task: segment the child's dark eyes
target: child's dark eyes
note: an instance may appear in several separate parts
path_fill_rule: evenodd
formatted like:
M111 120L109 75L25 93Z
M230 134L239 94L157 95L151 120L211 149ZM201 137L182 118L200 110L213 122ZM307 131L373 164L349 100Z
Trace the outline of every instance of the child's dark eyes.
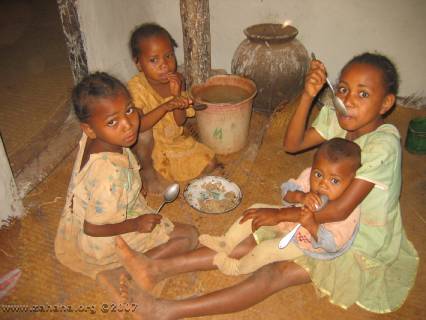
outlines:
M367 92L363 91L362 90L359 94L359 95L361 98L365 98L369 97L369 94Z
M165 57L166 59L170 59L174 58L174 54L172 53L168 53L170 54L166 54Z
M119 122L116 120L111 120L107 122L107 126L112 127L113 127Z
M347 93L347 88L343 87L342 88L341 86L337 88L337 92L343 94Z
M129 107L127 111L126 110L126 115L129 115L133 113L134 111L134 107Z
M321 178L322 176L322 174L320 172L316 171L315 170L314 175L316 178Z
M152 63L156 63L158 60L158 58L151 58L148 60Z
M336 178L331 178L330 180L332 184L336 185L340 183L340 180Z

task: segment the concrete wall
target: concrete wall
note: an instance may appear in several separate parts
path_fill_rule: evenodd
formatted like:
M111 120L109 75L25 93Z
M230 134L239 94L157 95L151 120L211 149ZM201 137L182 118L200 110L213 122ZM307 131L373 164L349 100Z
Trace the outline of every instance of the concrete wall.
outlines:
M325 62L332 80L336 79L341 68L352 56L367 50L372 51L376 50L389 56L397 65L402 79L400 95L407 96L412 94L426 96L426 64L423 59L426 55L426 44L424 33L426 29L426 1L422 0L286 0L210 0L212 52L212 67L230 70L230 65L234 51L244 37L243 29L253 24L270 22L279 23L289 19L299 30L298 39L304 44L308 51L314 51L319 59ZM126 80L137 71L132 64L127 44L131 30L137 25L143 22L157 22L169 30L178 43L182 46L179 0L79 0L78 4L79 16L88 58L89 69L108 71ZM183 63L182 48L177 48L178 63Z
M24 215L24 210L16 188L15 182L13 178L11 170L4 147L1 137L0 138L0 228L8 224L10 218L16 217L20 217Z

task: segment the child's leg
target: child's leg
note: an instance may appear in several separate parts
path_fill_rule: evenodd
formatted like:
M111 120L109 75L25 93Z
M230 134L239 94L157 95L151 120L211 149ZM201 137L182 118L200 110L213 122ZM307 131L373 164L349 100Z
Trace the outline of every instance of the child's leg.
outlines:
M268 264L279 261L292 260L304 254L295 244L291 243L284 249L279 249L278 245L281 239L277 238L275 239L267 240L262 242L258 245L249 253L240 259L234 259L229 257L223 252L217 254L214 258L213 262L222 273L229 275L238 275L251 273Z
M205 246L217 252L223 252L227 255L231 253L234 248L243 240L252 234L252 225L251 227L252 220L248 220L242 224L239 223L242 218L241 216L239 219L234 222L234 223L223 236L213 236L206 234L201 235L199 238L200 243Z
M141 290L134 292L130 292L132 302L136 303L144 308L137 308L135 317L139 317L142 319L179 319L204 316L208 315L232 313L246 309L260 302L275 293L285 288L310 282L309 274L303 268L292 262L281 262L267 265L243 281L233 286L226 288L200 296L177 300L163 300L155 299Z
M117 247L117 251L123 265L138 285L146 290L150 290L160 281L174 275L194 271L215 269L213 262L213 257L217 253L206 247L201 247L183 254L160 259L151 259L143 254L133 251L121 237L117 237L116 241ZM253 237L249 237L238 245L231 254L232 257L239 258L251 251L256 244Z
M169 257L175 256L189 251L195 249L198 245L198 232L196 228L191 225L178 223L174 223L174 227L173 231L169 235L169 240L165 243L149 250L144 253L145 256L152 259L163 259Z
M142 169L141 174L142 181L143 187L145 191L151 194L162 194L167 185L170 183L165 179L154 169L152 159L152 153L154 145L154 141L152 129L147 131L139 133L138 141L136 145L131 149L136 155L141 164Z

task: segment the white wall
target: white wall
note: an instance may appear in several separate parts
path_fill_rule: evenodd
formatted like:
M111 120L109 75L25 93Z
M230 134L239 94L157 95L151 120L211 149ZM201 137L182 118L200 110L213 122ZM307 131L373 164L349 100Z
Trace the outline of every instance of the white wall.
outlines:
M0 136L0 228L8 224L10 218L15 217L19 217L24 215L24 210L16 188L15 182L13 178L10 166L6 155L3 143Z
M426 30L426 0L248 0L210 0L212 52L212 68L224 68L229 72L233 53L238 45L244 39L243 29L253 24L270 22L281 23L289 18L299 30L298 39L304 44L308 51L314 51L319 59L324 61L333 80L337 78L339 70L353 55L366 51L377 50L387 55L397 64L401 77L401 97L413 94L426 96L426 64L423 60L426 56L426 43L424 34ZM182 47L182 41L179 0L79 0L78 5L79 16L88 58L89 69L109 71L124 80L130 78L136 71L132 64L127 44L131 29L142 22L156 22L164 26ZM177 48L178 63L183 63L182 48Z

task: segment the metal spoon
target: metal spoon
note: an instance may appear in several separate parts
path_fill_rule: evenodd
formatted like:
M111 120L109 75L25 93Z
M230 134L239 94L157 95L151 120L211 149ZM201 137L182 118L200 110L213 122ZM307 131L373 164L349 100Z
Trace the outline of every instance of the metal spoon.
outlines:
M333 104L336 110L343 115L345 115L346 117L347 113L348 115L346 107L343 101L338 97L337 97L334 89L333 86L327 76L326 81L327 84L331 90L333 96L332 98ZM312 51L311 56L313 60L317 60L315 55Z
M163 197L164 197L164 201L163 202L160 206L155 213L156 214L158 214L163 206L165 205L163 204L169 203L175 200L177 197L179 193L180 189L180 187L178 183L174 183L174 184L169 185L164 192Z
M297 232L301 225L299 222L293 229L280 240L278 247L281 249L285 248L289 243ZM321 205L315 210L317 211L321 210L327 203L328 201L328 197L325 195L320 195L321 201Z

